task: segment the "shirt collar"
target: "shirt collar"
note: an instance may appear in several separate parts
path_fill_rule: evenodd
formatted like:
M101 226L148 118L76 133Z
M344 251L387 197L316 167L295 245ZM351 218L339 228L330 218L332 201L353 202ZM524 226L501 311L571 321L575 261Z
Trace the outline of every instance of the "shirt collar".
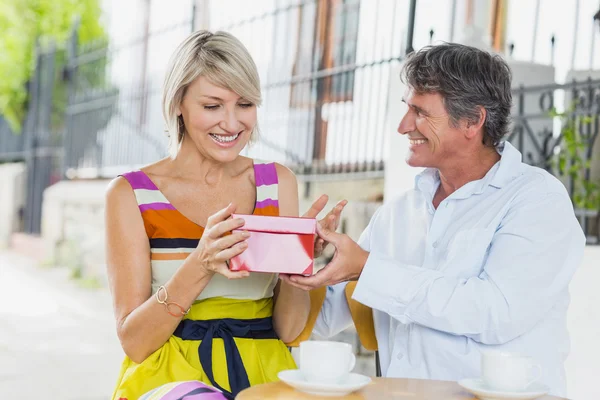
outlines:
M522 155L509 141L504 141L496 148L501 157L498 169L490 183L493 187L501 188L508 183L517 177L522 174Z
M439 184L440 179L438 170L433 168L427 168L420 173L416 175L415 180L415 186L416 190L423 192L432 197Z
M521 174L521 167L522 155L515 147L505 140L499 144L496 149L501 156L501 160L491 168L482 179L476 181L470 182L455 192L462 198L467 197L473 194L481 194L489 185L499 189ZM439 185L439 170L432 168L428 168L416 176L415 181L415 188L420 191L432 196Z

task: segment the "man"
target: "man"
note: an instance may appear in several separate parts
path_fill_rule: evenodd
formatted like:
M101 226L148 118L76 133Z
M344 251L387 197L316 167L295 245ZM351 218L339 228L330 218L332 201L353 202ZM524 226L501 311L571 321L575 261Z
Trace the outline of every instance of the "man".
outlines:
M329 290L315 330L322 335L332 335L347 327L351 321L342 285L332 285L350 280L358 280L353 298L373 309L383 376L452 380L480 377L480 353L491 349L528 354L540 362L543 369L542 381L557 395L565 395L565 376L563 364L569 350L566 316L569 300L568 285L582 257L585 239L564 186L546 171L523 163L519 152L503 139L508 131L511 106L511 75L509 67L499 56L458 44L445 44L424 49L407 58L402 77L408 86L403 99L408 109L397 130L409 140L408 165L427 168L417 177L414 189L382 206L375 214L357 244L347 236L319 228L319 236L334 245L337 251L331 262L313 277L283 277L299 287L309 289L327 285Z

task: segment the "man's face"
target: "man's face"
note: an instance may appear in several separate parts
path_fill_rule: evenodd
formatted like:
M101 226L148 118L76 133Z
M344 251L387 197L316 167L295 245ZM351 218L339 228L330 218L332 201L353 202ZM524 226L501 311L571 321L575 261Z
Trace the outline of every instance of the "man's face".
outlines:
M439 93L432 93L418 94L410 87L406 90L403 100L408 105L408 110L399 125L398 132L406 136L409 141L409 151L406 157L406 162L412 167L430 167L439 169L455 160L465 151L466 140L464 130L460 126L456 128L451 125L451 121L443 103L443 99Z

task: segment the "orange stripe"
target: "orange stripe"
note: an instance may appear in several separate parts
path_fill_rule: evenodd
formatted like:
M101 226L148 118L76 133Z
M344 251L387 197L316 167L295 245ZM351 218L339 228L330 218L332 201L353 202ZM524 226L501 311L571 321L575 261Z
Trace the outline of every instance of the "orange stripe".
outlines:
M197 239L201 238L204 231L204 228L192 222L176 210L147 210L142 214L146 232L149 238L170 238ZM275 206L265 206L254 211L254 215L273 216L279 216L279 207Z
M279 216L279 208L275 206L269 205L271 206L267 206L260 208L259 208L254 211L254 215L275 216Z
M149 238L170 238L199 239L202 235L205 229L189 220L176 210L148 210L142 214L144 220ZM149 225L151 229L147 229Z
M187 258L191 253L151 253L151 260L183 260Z

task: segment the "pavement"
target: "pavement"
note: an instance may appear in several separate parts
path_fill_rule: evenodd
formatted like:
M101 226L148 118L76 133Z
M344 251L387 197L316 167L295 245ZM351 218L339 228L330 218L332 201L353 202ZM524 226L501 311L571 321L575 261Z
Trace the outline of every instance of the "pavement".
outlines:
M41 267L30 259L10 252L0 252L0 399L18 399L103 400L110 399L116 381L123 355L116 334L110 295L107 289L86 289L78 286L70 279L68 269Z

